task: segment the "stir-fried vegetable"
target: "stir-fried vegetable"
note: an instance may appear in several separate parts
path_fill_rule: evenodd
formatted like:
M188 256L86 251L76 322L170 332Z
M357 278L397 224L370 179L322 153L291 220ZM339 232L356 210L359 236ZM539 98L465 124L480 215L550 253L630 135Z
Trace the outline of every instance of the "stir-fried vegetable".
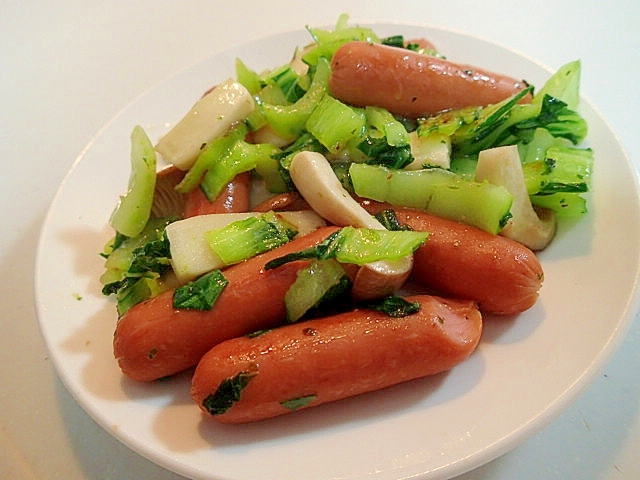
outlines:
M514 198L510 210L511 216L501 232L505 236L520 242L524 244L533 250L540 250L544 248L551 242L556 230L556 220L553 211L542 212L542 217L534 210L529 197L517 146L509 145L481 151L477 162L476 179L505 187Z
M579 101L580 61L573 61L561 67L536 93L532 85L494 104L467 106L417 118L404 118L376 105L353 106L335 97L329 87L334 53L345 43L356 40L399 47L442 58L441 54L406 43L401 35L381 39L372 29L348 25L348 16L341 16L333 30L308 28L312 44L295 51L292 61L259 73L237 58L234 79L229 79L206 93L154 147L163 158L185 172L175 190L184 196L200 188L211 201L240 173L253 172L270 193L297 192L323 218L334 224L368 228L344 228L336 239L290 258L317 258L291 294L289 318L295 320L319 304L329 291L353 288L363 294L357 279L347 285L335 262L366 264L370 274L404 281L412 268L412 252L425 238L414 232L391 232L359 206L351 194L395 205L419 209L508 236L534 248L543 248L554 236L556 217L581 215L587 210L586 199L593 167L593 151L579 145L585 138L588 126L577 110ZM296 233L285 229L280 218L249 214L230 226L206 227L204 222L182 220L167 227L168 221L150 220L156 165L155 149L139 126L132 133L132 169L128 191L110 220L117 234L105 255L104 293L118 295L120 312L162 290L162 278L172 267L180 283L193 282L197 277L280 245ZM506 146L509 153L507 162L501 153Z
M111 217L110 222L115 231L128 237L135 237L142 232L150 217L156 180L156 155L152 144L141 126L135 126L131 134L131 172L129 180L128 190L121 200Z
M123 315L129 308L138 303L165 290L164 275L171 269L171 257L168 240L165 233L165 229L170 220L166 219L154 219L149 221L140 234L132 238L117 234L107 245L102 255L106 258L105 265L105 270L100 279L103 286L102 292L106 295L116 294L119 315Z
M316 259L325 260L335 258L341 263L347 263L361 265L385 259L396 260L403 258L412 253L428 238L428 232L417 232L406 230L393 231L362 228L356 228L347 225L316 246L272 260L264 266L267 270L276 268L286 263L302 259Z
M178 280L182 283L188 282L212 270L225 268L226 264L210 246L208 239L209 233L229 228L230 224L245 221L250 218L262 217L259 212L247 212L245 213L234 213L199 215L171 223L166 229L167 237L170 243L171 259L171 265ZM297 211L280 212L276 214L279 221L291 226L300 235L305 235L318 228L325 225L325 221L311 210ZM228 249L236 250L241 249L247 251L242 246L231 244Z
M352 164L349 170L355 193L361 196L397 206L411 207L430 212L440 216L472 225L492 233L499 233L509 219L513 196L505 187L484 182L469 181L450 171L437 168L412 171L360 164Z
M326 302L333 302L350 289L350 281L343 267L337 261L330 259L313 261L310 265L299 272L296 280L288 290L285 296L286 316L288 322L295 322L299 320L310 311Z
M209 246L222 261L224 266L231 265L284 244L296 235L297 231L277 217L272 211L258 217L251 216L243 220L239 220L219 229L209 231L204 234Z
M190 110L181 121L176 124L156 145L156 150L169 162L184 170L191 167L203 145L222 135L234 124L245 119L253 110L255 106L252 96L244 86L232 79L228 79L204 95Z

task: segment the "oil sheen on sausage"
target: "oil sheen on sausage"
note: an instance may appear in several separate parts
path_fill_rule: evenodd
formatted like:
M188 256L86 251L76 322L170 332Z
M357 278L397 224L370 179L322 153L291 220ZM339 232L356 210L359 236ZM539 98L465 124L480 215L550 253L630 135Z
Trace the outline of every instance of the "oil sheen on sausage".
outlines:
M472 106L482 106L497 103L527 87L526 83L507 76L467 65L462 65L437 57L422 54L406 49L361 41L353 41L345 44L336 51L332 59L329 86L331 92L338 100L360 107L370 105L386 108L393 113L412 118L434 114L442 111ZM526 96L522 101L530 101L531 96Z
M399 383L449 370L467 358L477 346L482 331L482 317L474 302L443 299L427 295L416 295L406 299L419 302L421 307L418 312L401 318L395 318L374 310L362 309L288 325L257 335L231 339L216 346L201 359L192 380L192 397L199 406L216 420L226 423L239 423L259 420L388 387ZM235 400L227 396L232 386L239 392Z

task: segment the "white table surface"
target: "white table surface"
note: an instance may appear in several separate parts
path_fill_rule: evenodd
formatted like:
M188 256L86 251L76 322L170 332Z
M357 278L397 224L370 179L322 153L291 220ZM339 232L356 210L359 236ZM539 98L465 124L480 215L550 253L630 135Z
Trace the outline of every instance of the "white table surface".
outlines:
M640 163L640 142L638 132L639 93L640 2L616 0L606 2L584 1L378 1L269 2L184 0L176 1L61 1L0 0L0 160L3 172L0 176L1 231L0 236L0 300L2 304L0 344L0 479L108 479L165 480L182 478L155 465L125 447L94 423L78 406L56 376L38 328L34 303L33 278L36 243L47 208L65 173L99 129L132 100L159 81L233 45L306 25L332 25L340 13L348 12L353 22L374 20L420 22L477 35L512 48L554 69L575 57L583 61L582 92L611 124L637 167ZM640 319L637 315L626 337L593 382L573 404L532 437L502 457L459 478L464 479L640 479Z

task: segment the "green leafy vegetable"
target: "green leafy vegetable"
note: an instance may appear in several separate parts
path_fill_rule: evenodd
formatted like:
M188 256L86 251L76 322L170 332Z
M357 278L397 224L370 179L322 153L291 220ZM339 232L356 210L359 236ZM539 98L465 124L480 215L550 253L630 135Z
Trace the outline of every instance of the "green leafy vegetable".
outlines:
M256 95L263 86L260 76L255 71L251 69L240 59L236 57L235 63L236 77L237 81L243 85L252 95Z
M362 110L347 105L334 98L329 95L325 95L312 112L309 117L306 123L306 130L310 133L331 152L338 152L344 149L349 142L362 138L365 128L365 116Z
M531 103L519 103L522 98L533 91L531 86L496 104L483 107L470 107L458 110L449 111L420 120L417 132L422 136L435 132L450 135L454 156L476 155L481 150L503 145L527 143L537 128L545 128L555 137L565 138L576 144L585 138L587 131L586 121L576 110L579 97L579 84L580 66L579 62L572 62L560 68L534 97Z
M203 402L203 406L210 414L215 415L223 414L233 406L240 398L241 392L247 385L258 373L257 371L243 371L233 377L223 380L216 391L205 398Z
M291 240L297 232L272 212L268 212L258 217L252 217L234 222L222 228L205 233L205 237L210 247L226 265L231 265L282 245Z
M203 177L220 159L228 157L232 149L238 141L243 140L248 131L246 124L240 123L229 131L227 134L214 140L206 145L197 157L195 162L185 175L182 181L176 186L176 190L181 193L188 193L200 185Z
M117 311L119 316L123 315L131 308L137 304L155 296L165 290L164 286L155 278L143 277L134 278L123 287L116 291L117 307Z
M330 66L328 60L324 59L319 59L311 84L308 90L301 98L291 105L282 105L267 103L262 99L259 99L260 110L264 116L265 120L278 134L287 139L294 140L304 131L306 122L318 103L324 96L328 88L328 81L330 73Z
M368 137L359 144L358 148L366 155L372 158L366 161L367 164L380 165L395 169L401 169L407 166L413 161L413 157L411 153L411 148L409 145L395 146L388 145L386 138L375 139Z
M523 166L526 181L529 194L548 194L561 192L570 193L580 193L588 191L593 165L593 153L591 149L583 149L568 147L554 147L547 148L544 160L526 163Z
M403 48L423 54L433 56L444 57L436 51L432 49L428 49L422 48L419 44L411 42L406 43L403 35L395 35L381 39L381 44L391 46L398 48Z
M151 209L153 202L156 177L156 154L153 146L143 129L139 126L135 126L131 134L131 171L127 192L122 196L118 205L110 217L110 225L118 232L129 237L135 237L141 233L150 217Z
M532 160L523 163L525 183L533 205L553 210L556 214L566 217L583 215L586 211L586 200L582 195L590 190L590 186L594 160L593 151L589 148L581 148L564 145L560 142L552 142L549 147L547 143L542 149L538 149L532 142L527 151L526 156ZM538 150L544 150L544 154L540 156ZM544 132L544 129L538 129L537 132Z
M576 60L565 64L558 69L545 83L535 96L532 103L537 103L548 95L565 103L569 109L575 110L578 106L580 97L579 93L581 70L581 62Z
M307 395L287 400L280 402L282 406L290 410L296 410L307 405L316 399L318 395L313 394Z
M173 298L173 307L178 309L211 310L216 302L219 296L228 284L228 281L220 270L215 270L202 276L197 279L179 287L175 290Z
M509 125L513 120L513 112L517 111L518 103L521 99L532 91L531 86L496 104L483 107L478 110L478 116L473 122L464 124L453 133L452 138L452 147L461 154L467 154L476 153L482 150L496 146L497 140L502 133Z
M103 286L102 293L107 296L113 294L117 296L119 315L123 315L133 305L156 295L165 289L161 278L171 268L171 257L168 240L165 233L165 227L173 220L169 219L151 219L137 237L127 237L116 234L102 255L106 257L105 270L100 279Z
M405 47L404 36L402 35L395 35L381 39L381 44L399 48L403 48Z
M399 318L400 317L404 317L416 313L420 310L420 302L410 302L399 296L387 296L379 301L367 304L368 307L386 314L391 317Z
M279 161L282 178L290 190L294 190L295 188L289 174L289 167L294 156L301 151L308 151L321 153L326 152L326 148L309 132L303 132L293 143L279 153L273 155L273 158Z
M366 134L364 139L357 144L357 148L366 156L365 163L378 164L397 169L403 168L413 161L412 151L409 141L409 135L405 126L392 115L388 110L378 107L366 106L364 110L366 121Z
M200 185L207 198L212 201L220 194L227 184L233 180L238 174L251 171L260 163L262 158L268 159L277 151L276 147L270 144L251 144L243 140L238 140L231 148L227 155L221 157L209 168Z
M447 218L472 225L492 233L499 233L509 216L513 197L505 187L483 182L470 181L450 171L438 168L411 171L391 169L385 167L353 163L350 168L351 179L355 193L362 197L399 206L420 209Z
M544 161L548 149L553 146L568 146L572 143L564 139L559 139L553 136L546 128L539 127L534 129L533 129L527 139L523 140L518 146L521 159L523 164L531 163L540 161Z
M400 223L394 211L390 209L386 209L374 215L374 216L387 230L394 231L407 230L411 230L411 226L400 224Z
M287 102L293 103L300 99L307 91L301 85L301 77L292 69L290 65L284 65L269 73L266 79L266 84L272 84L278 87L282 92Z
M291 190L291 180L286 170L282 166L277 157L280 153L279 149L274 149L274 154L267 156L262 156L259 158L255 168L255 172L259 178L263 180L267 191L274 194L287 192Z
M338 230L327 237L325 240L314 246L306 249L279 257L270 261L265 264L265 270L270 270L293 261L307 259L313 259L326 260L335 257L337 253L336 251L339 247L341 230Z
M340 262L362 265L380 260L397 260L413 253L428 237L428 232L378 230L346 226L341 229L341 238L340 245L337 250L336 259Z
M545 95L542 101L539 114L533 118L525 119L513 125L511 130L508 133L515 135L517 139L522 138L526 138L529 130L541 127L545 128L555 137L559 137L566 138L576 145L586 137L588 128L586 121L579 113L569 108L567 104L549 95Z
M272 269L289 262L302 259L317 259L324 260L335 258L338 262L362 265L381 260L397 260L413 253L429 237L427 232L377 230L346 226L335 232L326 239L315 246L274 259L265 265L265 269Z
M367 123L367 135L376 138L385 138L389 146L396 147L401 147L409 144L409 137L406 127L387 110L379 107L367 106L364 110Z
M562 193L551 193L553 194L537 195L533 195L530 197L533 205L542 208L546 208L554 211L558 216L565 217L575 217L583 214L587 212L586 199L578 194Z
M286 292L284 296L287 321L291 323L296 322L311 310L315 309L324 303L335 300L349 290L351 283L342 266L334 260L317 260L298 272L296 279Z
M307 28L315 43L315 47L306 52L302 60L309 65L314 66L318 63L319 59L330 59L336 50L346 42L355 40L379 43L380 39L374 31L369 28L356 26L352 27L348 25L348 15L341 15L334 30L326 30L308 27Z

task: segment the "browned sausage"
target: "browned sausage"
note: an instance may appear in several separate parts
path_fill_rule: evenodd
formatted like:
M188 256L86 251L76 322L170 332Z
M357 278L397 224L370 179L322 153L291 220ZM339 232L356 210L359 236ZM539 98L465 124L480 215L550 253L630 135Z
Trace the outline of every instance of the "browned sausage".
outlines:
M217 345L200 360L192 380L192 396L197 404L218 421L228 423L248 422L281 415L297 409L310 407L383 388L403 382L448 370L468 358L478 344L482 328L482 316L473 302L449 300L421 294L407 299L421 303L419 312L400 318L392 318L381 312L363 309L284 326L253 337L236 338ZM239 387L246 382L235 402L226 403L230 396L218 394L234 383Z
M417 231L429 231L429 237L414 254L413 279L443 295L476 300L483 312L504 315L513 315L528 309L536 302L544 278L542 266L534 253L522 244L499 235L494 235L471 226L438 217L421 211L405 208L392 207L400 223L405 224ZM390 206L378 203L363 201L365 208L373 214Z
M469 106L482 106L496 103L526 88L526 83L509 77L470 66L458 64L441 58L422 54L405 49L360 41L347 42L335 52L331 64L332 71L329 82L330 91L338 99L346 103L358 106L372 105L385 108L393 113L413 118Z
M259 212L278 211L291 211L310 210L310 207L307 202L303 199L299 193L295 192L288 192L284 193L276 194L266 199L254 207L253 211Z
M246 172L238 175L229 183L213 201L209 200L200 188L196 188L186 194L185 204L183 217L186 218L199 215L219 213L235 213L248 212L250 205L250 198L252 177L250 172Z

